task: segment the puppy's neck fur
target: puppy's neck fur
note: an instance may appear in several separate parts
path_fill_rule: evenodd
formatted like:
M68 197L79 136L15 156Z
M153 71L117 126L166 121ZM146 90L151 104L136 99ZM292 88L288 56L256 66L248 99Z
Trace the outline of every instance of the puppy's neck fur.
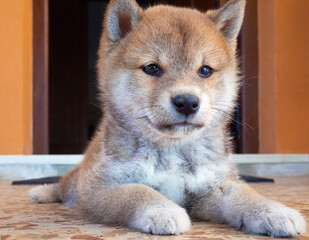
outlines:
M102 149L104 151L104 155L111 156L116 160L125 159L126 162L142 149L148 149L157 153L161 152L172 151L179 152L179 154L185 153L185 150L191 149L193 151L189 151L189 155L197 150L199 155L204 154L207 152L212 151L212 160L226 158L231 152L228 134L224 126L218 125L212 128L205 128L199 133L195 135L177 139L166 137L162 137L159 139L153 138L148 134L144 134L139 130L133 128L125 123L124 120L120 120L119 115L116 120L110 115L104 117L101 128L105 131L97 135L103 138L99 141L103 144ZM198 158L198 156L188 156L188 153L185 159Z

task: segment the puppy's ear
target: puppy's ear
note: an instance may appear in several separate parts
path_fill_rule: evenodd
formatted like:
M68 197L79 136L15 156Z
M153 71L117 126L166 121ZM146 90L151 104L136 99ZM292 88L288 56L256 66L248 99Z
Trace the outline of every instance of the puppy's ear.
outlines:
M246 1L244 0L229 0L231 1L227 2L224 6L217 10L211 10L206 12L207 17L212 21L213 21L217 29L218 30L225 36L228 41L232 41L235 40L239 33L243 20Z
M138 5L135 0L111 0L108 6L105 17L104 24L105 29L107 36L107 38L113 42L117 42L123 38L138 24L142 17L143 13L142 9Z

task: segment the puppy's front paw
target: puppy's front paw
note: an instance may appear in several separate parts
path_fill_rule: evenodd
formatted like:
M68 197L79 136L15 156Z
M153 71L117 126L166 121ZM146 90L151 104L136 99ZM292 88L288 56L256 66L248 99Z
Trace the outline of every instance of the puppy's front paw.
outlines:
M299 234L305 232L306 228L306 224L305 220L298 211L295 210L276 202L273 202L265 207L255 209L255 211L250 211L244 215L242 224L241 228L245 231L250 232L266 235L269 235L273 237L295 237Z
M136 215L134 219L130 225L133 227L149 233L161 235L180 234L189 230L191 225L190 219L188 215L184 209L178 206L174 206L172 207L161 207L159 208L155 207L151 207L140 213Z

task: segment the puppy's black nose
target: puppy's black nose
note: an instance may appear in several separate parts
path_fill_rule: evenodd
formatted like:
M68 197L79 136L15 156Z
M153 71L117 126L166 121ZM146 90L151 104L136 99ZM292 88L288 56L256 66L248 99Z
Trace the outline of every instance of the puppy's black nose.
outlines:
M196 97L191 95L177 95L176 97L172 98L172 103L174 107L178 112L187 116L194 113L198 111L199 107L199 98Z

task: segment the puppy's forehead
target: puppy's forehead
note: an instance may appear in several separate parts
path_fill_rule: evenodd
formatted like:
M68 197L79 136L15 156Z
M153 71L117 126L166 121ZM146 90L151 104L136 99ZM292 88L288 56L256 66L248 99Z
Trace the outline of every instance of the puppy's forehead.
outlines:
M141 62L150 61L159 62L164 64L168 64L172 62L179 61L190 63L197 62L201 63L206 61L213 62L217 61L216 56L221 55L219 60L224 62L225 58L223 55L227 55L225 52L226 47L225 42L222 36L215 28L205 14L193 9L181 8L166 6L156 6L145 10L143 19L130 40L134 48L133 52L137 53L135 56L140 58ZM144 53L147 48L147 54ZM141 51L141 55L137 54Z
M144 18L142 22L143 30L152 36L154 41L166 43L163 41L171 42L178 45L183 45L188 44L193 41L201 43L206 38L205 33L209 32L210 35L213 29L209 26L210 22L205 15L198 11L190 9L165 6L159 6L153 7L145 11Z

